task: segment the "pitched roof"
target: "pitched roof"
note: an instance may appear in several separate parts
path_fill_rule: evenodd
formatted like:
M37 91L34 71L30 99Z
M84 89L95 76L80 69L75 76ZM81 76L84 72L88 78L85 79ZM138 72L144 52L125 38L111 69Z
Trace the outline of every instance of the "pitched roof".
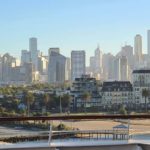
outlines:
M128 127L126 125L122 124L118 125L117 125L112 128L114 129L128 129Z

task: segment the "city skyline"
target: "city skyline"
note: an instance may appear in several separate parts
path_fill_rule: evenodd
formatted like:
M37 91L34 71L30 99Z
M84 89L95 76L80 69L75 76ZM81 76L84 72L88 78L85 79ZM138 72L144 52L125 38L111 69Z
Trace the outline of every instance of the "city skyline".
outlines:
M80 50L84 50L86 54L86 65L87 67L90 66L90 58L94 56L93 55L96 49L99 49L101 51L102 55L105 54L112 54L113 56L117 56L121 52L123 47L126 46L131 46L133 49L133 54L137 55L136 54L136 52L135 37L140 36L142 38L141 41L141 55L146 54L148 54L148 45L150 42L148 42L149 40L149 34L150 30L147 30L147 37L146 41L147 47L146 52L143 51L143 38L140 34L136 34L133 38L133 45L126 43L122 44L119 50L118 51L117 50L115 54L110 51L106 52L102 49L101 48L99 45L99 43L96 45L95 46L91 51L91 55L88 55L88 51L85 49L71 49L68 54L70 55L67 55L67 54L63 52L62 48L58 46L50 47L48 48L46 54L44 50L42 50L38 47L39 43L39 39L36 37L29 37L28 40L28 47L27 49L23 48L19 51L19 54L17 51L17 57L14 53L12 54L11 52L7 51L3 52L5 53L0 53L0 55L4 55L4 54L8 53L18 59L21 60L22 51L32 51L31 48L31 44L32 38L34 42L36 47L35 48L33 44L33 48L36 50L37 48L37 52L36 53L40 52L44 57L44 55L47 56L49 55L49 49L52 48L59 48L61 53L62 54L66 57L72 58L71 57L71 52L75 50L80 51ZM34 41L35 40L37 41Z
M100 1L96 0L92 1L88 0L76 1L69 2L65 0L61 1L51 1L45 0L44 2L32 0L33 1L23 1L19 2L18 0L8 1L1 1L0 11L1 17L1 28L0 30L1 34L0 38L1 42L0 48L2 53L8 52L18 57L18 53L23 49L28 49L28 37L37 37L39 42L37 47L47 55L49 47L60 47L62 53L67 56L71 56L70 55L71 50L76 49L84 49L87 53L87 57L91 56L97 45L99 43L101 50L105 53L111 52L112 54L116 54L121 48L126 43L133 46L134 41L133 39L136 34L142 35L143 39L143 52L146 53L147 51L147 31L149 28L149 23L147 20L149 12L149 8L148 7L150 2L148 0L140 1L142 0L134 1L136 0L121 2L117 0L110 1L110 0L105 1L103 0ZM5 11L6 7L10 11Z

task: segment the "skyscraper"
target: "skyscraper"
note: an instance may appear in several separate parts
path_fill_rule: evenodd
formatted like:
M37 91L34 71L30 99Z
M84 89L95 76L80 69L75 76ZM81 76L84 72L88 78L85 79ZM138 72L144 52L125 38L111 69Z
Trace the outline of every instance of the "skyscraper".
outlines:
M99 45L95 51L95 73L101 73L102 71L102 52L100 50Z
M41 75L46 74L47 74L48 64L48 59L45 57L41 55L41 56L38 57L38 70Z
M114 80L121 81L126 81L130 80L130 68L128 64L128 61L126 56L119 56L115 57L112 63L113 63L113 67L112 71L113 77L112 79ZM111 62L110 65L111 67Z
M150 30L148 30L147 33L147 50L149 57L150 55Z
M66 59L66 80L69 81L71 80L71 60L68 56Z
M129 45L125 45L124 47L123 45L121 52L122 52L122 56L126 56L128 61L128 64L131 65L129 66L133 68L134 61L132 60L134 60L133 55L133 47Z
M104 54L103 57L103 62L102 60L103 68L103 75L105 80L109 79L113 79L114 64L113 64L115 57L110 53L106 54Z
M73 82L75 79L75 78L80 77L82 76L80 75L84 75L86 73L85 69L86 71L85 58L85 51L83 50L74 50L76 51L72 51L71 54L71 77Z
M7 53L3 55L2 60L2 81L6 83L6 82L10 82L11 80L11 72L12 64L17 60L12 56L11 56Z
M59 54L60 53L60 49L57 47L52 47L54 48L49 48L48 53L49 51L49 55L50 57L50 52L53 52L51 51L58 53Z
M2 81L2 57L0 55L0 84Z
M32 51L37 51L37 38L33 37L29 39L29 50Z
M129 72L128 63L126 56L122 56L120 59L120 80L123 81L127 81L128 79L128 75L129 74L128 70Z
M95 65L95 58L96 57L92 56L90 58L90 70L93 74L94 73Z
M136 62L134 63L138 64L142 62L142 36L138 34L137 34L134 39L134 46L135 60Z
M25 83L29 84L33 82L33 66L31 62L29 63L24 63L23 68L24 66L25 74L25 80L24 78L25 82Z
M66 57L60 54L59 55L59 51L54 51L57 50L52 48L50 49L49 50L49 55L48 70L48 82L50 83L59 84L64 83L66 79L65 74L66 76Z
M121 66L120 68L121 63L120 62L120 58L115 58L113 62L113 66L114 64L113 69L113 79L118 81L121 79L120 75L121 76L120 72Z
M26 50L22 50L21 53L21 62L22 66L24 63L28 63L31 62L31 53L30 52Z
M29 50L31 54L31 61L33 65L35 71L39 70L38 69L38 56L37 43L37 38L32 37L32 38L29 39Z

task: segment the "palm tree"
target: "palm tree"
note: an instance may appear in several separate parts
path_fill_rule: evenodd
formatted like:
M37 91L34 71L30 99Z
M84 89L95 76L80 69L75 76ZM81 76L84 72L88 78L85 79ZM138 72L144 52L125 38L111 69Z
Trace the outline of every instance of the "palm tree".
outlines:
M86 106L87 100L88 102L91 98L91 96L89 92L84 92L82 96L82 98L84 101L84 110L86 114Z
M25 95L25 99L27 106L27 115L30 116L30 106L34 101L34 95L30 92L26 92Z
M142 97L145 97L145 112L147 112L147 98L149 95L149 91L147 89L143 89L142 92Z

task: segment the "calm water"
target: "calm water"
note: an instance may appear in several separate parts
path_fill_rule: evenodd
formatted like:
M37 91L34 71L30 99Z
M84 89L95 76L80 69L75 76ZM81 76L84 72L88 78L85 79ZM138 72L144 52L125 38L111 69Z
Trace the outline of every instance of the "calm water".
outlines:
M150 134L139 134L141 135L136 135L132 136L132 139L139 140L150 140Z
M83 146L89 146L108 145L112 145L133 143L137 143L150 144L150 134L147 134L143 135L136 135L130 140L132 141L122 140L117 140L117 141L101 139L97 140L98 139L90 139L92 140L86 139L72 139L74 138L68 139L60 139L54 140L54 138L51 142L51 146L58 147L68 146L72 147L75 146L79 146L80 148L81 144ZM0 149L7 148L11 148L28 147L35 147L35 146L40 148L41 147L49 146L49 144L47 140L42 140L44 141L25 142L22 142L14 144L0 144ZM135 148L135 150L139 150L139 148ZM112 149L113 150L114 150L113 146Z

